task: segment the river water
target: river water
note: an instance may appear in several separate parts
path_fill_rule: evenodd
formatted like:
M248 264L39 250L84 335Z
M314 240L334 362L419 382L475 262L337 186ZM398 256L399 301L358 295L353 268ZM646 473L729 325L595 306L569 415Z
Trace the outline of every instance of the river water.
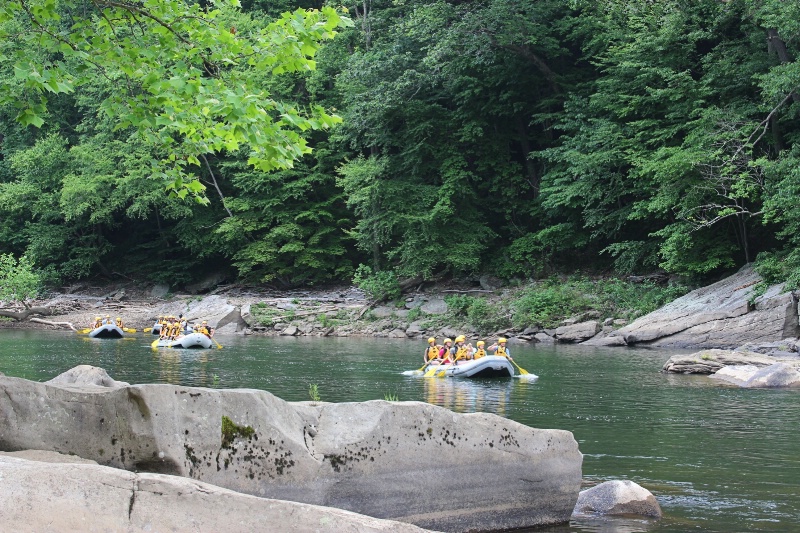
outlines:
M151 337L140 333L120 340L99 340L64 332L2 330L0 334L0 373L43 382L74 366L84 363L104 368L112 378L133 383L167 383L202 387L264 389L288 401L309 400L309 385L316 385L322 401L338 402L386 399L424 401L460 412L490 412L537 428L556 428L572 431L584 456L583 474L586 485L613 479L633 480L655 494L666 516L660 521L614 518L574 521L569 525L538 530L552 532L779 532L800 530L800 390L747 390L727 386L702 376L665 375L658 370L675 351L569 346L511 346L517 363L540 379L463 380L410 377L401 372L421 367L424 341L357 338L220 337L221 350L150 350Z

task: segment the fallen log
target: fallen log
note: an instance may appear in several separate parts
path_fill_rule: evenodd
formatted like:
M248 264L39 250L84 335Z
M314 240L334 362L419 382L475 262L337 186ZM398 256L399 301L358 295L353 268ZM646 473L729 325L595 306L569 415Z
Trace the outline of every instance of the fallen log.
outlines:
M78 331L71 322L55 322L37 318L32 318L28 321L32 322L59 327L64 326L74 331Z
M30 307L20 311L0 310L0 316L11 318L18 321L24 320L33 315L40 314L38 315L48 316L53 314L53 309L50 307Z

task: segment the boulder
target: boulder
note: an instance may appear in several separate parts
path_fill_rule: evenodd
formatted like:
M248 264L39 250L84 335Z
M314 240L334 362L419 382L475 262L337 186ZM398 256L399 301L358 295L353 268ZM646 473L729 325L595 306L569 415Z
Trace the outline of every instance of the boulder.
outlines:
M503 287L504 283L501 279L494 276L488 274L480 275L479 282L480 285L483 290L492 291L496 290Z
M424 334L424 330L421 325L421 321L413 321L408 327L405 332L407 337L415 337Z
M61 532L106 531L142 532L163 531L178 532L217 531L249 533L264 530L265 526L274 531L387 532L406 533L425 531L412 525L373 518L337 509L250 496L194 480L149 473L134 473L98 465L84 464L50 464L0 456L0 471L3 481L0 485L0 531L57 531Z
M293 325L290 325L287 327L282 331L281 331L280 335L287 336L294 336L298 335L299 331L297 327Z
M627 346L624 337L603 331L602 331L590 339L589 339L581 343L582 345L589 346Z
M554 343L555 339L551 336L543 332L542 332L534 334L534 338L537 342L544 343Z
M695 374L712 374L727 366L734 365L751 365L759 368L770 366L777 362L776 358L753 352L713 349L709 349L690 354L685 354L672 356L663 366L662 371L672 373Z
M251 303L246 303L241 307L240 311L240 315L242 319L248 327L252 327L255 323L255 319L251 312Z
M433 298L423 304L420 308L421 311L427 314L437 315L446 313L448 310L448 306L444 299L440 298Z
M639 485L629 480L615 480L602 483L589 489L581 491L574 509L574 514L581 515L591 514L610 515L637 515L655 518L662 518L662 509L653 494Z
M156 283L150 291L150 295L155 298L162 298L169 294L170 290L170 286L165 283Z
M746 388L777 388L800 387L800 373L796 367L786 363L776 363L769 366L761 368L751 365L734 365L723 368L710 377L728 382Z
M382 318L387 318L393 316L395 308L387 306L379 306L374 308L371 312L375 317Z
M761 278L749 264L734 275L706 287L693 291L657 310L640 318L618 330L628 344L647 343L653 346L677 348L734 348L748 342L771 342L800 335L800 326L798 320L798 304L796 296L781 285L772 286L763 294L754 299L754 305L749 302Z
M390 331L389 331L387 335L390 338L406 338L406 334L404 330L400 329L394 329Z
M48 381L46 383L62 386L86 386L109 387L118 387L129 386L128 383L113 380L104 369L88 365L79 365L63 373Z
M588 321L575 324L562 326L556 329L555 334L555 338L560 342L581 342L589 339L595 336L600 331L601 327L599 321Z
M105 465L137 472L164 473L191 478L247 494L341 508L379 518L390 518L441 531L495 530L541 526L568 521L580 488L582 456L570 431L534 429L488 413L458 414L427 403L374 401L330 404L287 403L264 391L243 389L225 390L184 387L162 384L109 388L94 387L68 388L4 376L0 380L0 450L40 449L79 455ZM431 498L430 494L452 494L457 491L459 498ZM487 498L486 494L502 494L503 498Z

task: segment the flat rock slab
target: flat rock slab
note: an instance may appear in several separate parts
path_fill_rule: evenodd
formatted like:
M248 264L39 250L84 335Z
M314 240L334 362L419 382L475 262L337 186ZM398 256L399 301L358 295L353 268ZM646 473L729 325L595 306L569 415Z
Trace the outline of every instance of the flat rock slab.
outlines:
M795 366L785 363L776 363L769 366L761 368L751 365L736 365L724 367L710 377L746 388L793 388L800 387L800 372Z
M40 449L73 454L113 467L140 472L164 473L195 479L251 495L340 508L379 518L390 518L441 531L494 530L540 526L568 521L580 488L582 456L570 431L534 429L488 413L458 414L426 403L377 401L333 404L288 403L264 391L243 389L222 390L162 385L137 385L119 388L59 386L3 376L0 380L0 450Z
M749 342L755 343L772 342L800 335L800 325L798 318L797 298L782 285L772 286L763 294L751 300L761 277L749 266L745 266L737 273L716 283L691 292L684 296L614 332L611 336L621 336L628 345L643 343L653 346L677 348L734 348Z
M714 374L724 367L734 365L748 365L758 368L767 367L781 361L777 358L754 352L713 349L709 349L690 354L672 356L664 365L661 371L672 373L695 374Z
M239 493L194 480L157 474L135 473L97 465L77 464L50 464L0 456L0 502L0 531L43 531L74 532L100 531L151 532L165 531L178 532L216 531L230 533L249 533L260 531L339 532L367 532L412 533L425 531L413 525L369 517L346 511L299 503L260 498Z

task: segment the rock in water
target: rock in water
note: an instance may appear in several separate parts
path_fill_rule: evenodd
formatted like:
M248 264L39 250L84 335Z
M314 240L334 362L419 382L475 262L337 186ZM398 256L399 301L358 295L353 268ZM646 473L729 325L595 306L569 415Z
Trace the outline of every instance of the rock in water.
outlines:
M661 518L662 514L660 506L652 493L634 482L626 480L615 480L602 483L589 489L580 492L578 500L574 509L574 514L627 515L638 515L656 518Z
M459 414L423 402L370 402L327 404L288 403L263 390L217 390L156 384L111 388L59 386L3 376L0 380L0 450L41 449L77 455L106 465L133 471L171 474L196 479L243 493L344 509L379 518L390 518L441 531L492 530L531 527L568 522L580 488L582 456L570 431L531 428L487 413Z

